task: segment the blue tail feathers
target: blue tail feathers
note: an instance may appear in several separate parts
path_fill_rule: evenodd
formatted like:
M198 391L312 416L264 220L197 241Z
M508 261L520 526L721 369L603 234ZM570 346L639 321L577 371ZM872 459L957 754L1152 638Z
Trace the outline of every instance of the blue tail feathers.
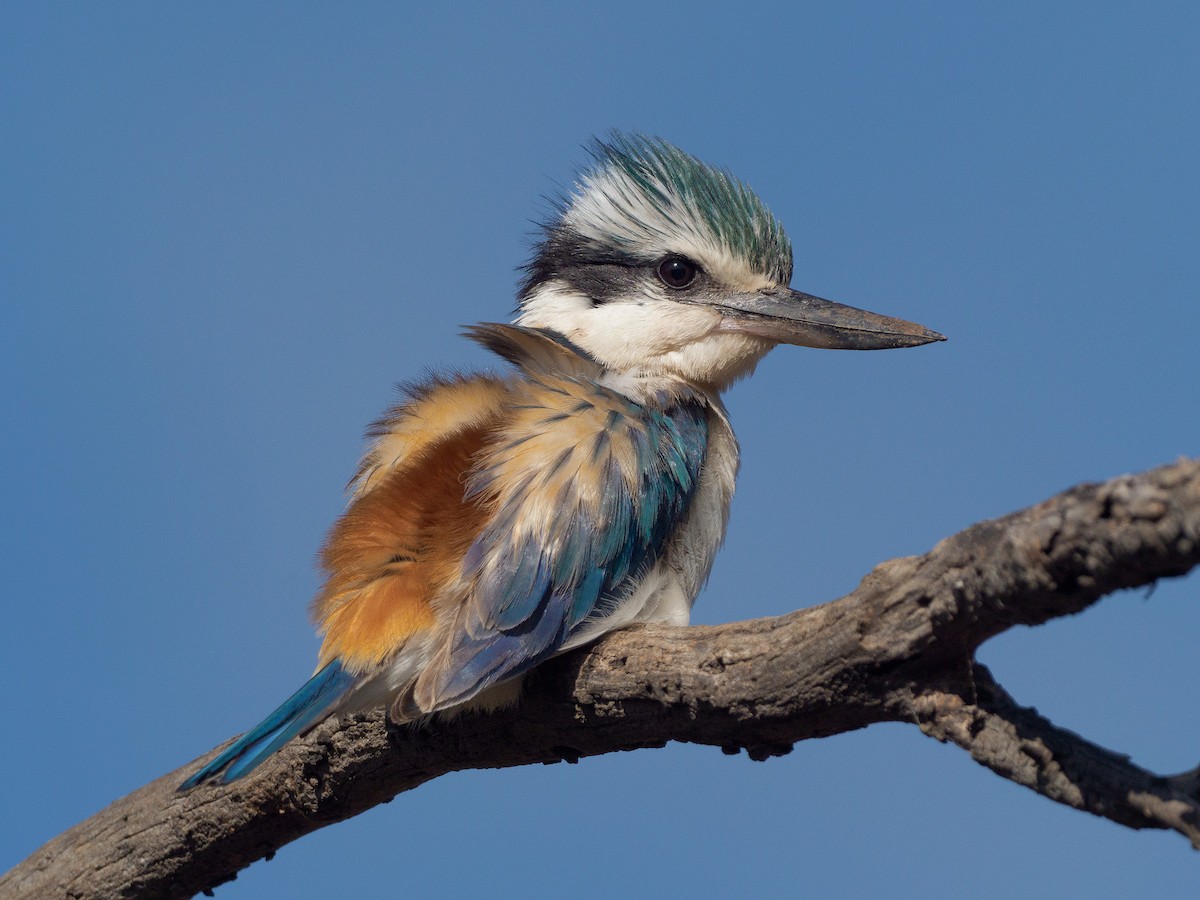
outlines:
M307 730L328 715L336 704L356 684L357 678L347 672L336 659L325 666L291 697L263 721L180 785L181 792L211 780L226 783L246 775L291 739Z

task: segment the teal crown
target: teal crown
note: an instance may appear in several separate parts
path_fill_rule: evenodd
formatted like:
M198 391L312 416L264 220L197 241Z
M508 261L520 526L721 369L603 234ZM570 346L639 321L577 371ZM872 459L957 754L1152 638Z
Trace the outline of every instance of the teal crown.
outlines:
M676 231L704 229L712 239L730 253L746 260L753 268L787 285L792 272L792 248L784 229L760 198L745 184L725 170L708 165L660 138L614 133L606 140L596 139L589 147L596 165L583 174L583 190L568 207L567 214L587 200L587 191L610 180L611 175L625 176L669 228ZM653 223L640 223L648 230L655 227Z

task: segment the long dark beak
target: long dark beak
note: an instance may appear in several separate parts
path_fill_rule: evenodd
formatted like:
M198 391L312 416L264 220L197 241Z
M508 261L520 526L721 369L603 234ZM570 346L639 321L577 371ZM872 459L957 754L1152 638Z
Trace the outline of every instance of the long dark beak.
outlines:
M770 291L730 295L721 299L717 306L725 315L722 330L751 334L776 342L827 349L870 350L911 347L947 339L943 335L918 324L845 305L786 288Z

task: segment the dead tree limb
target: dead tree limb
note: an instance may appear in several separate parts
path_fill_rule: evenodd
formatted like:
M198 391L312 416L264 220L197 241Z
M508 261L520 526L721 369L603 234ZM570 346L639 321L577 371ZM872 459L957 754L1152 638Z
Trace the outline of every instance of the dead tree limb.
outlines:
M247 780L177 794L176 787L200 760L138 790L48 843L0 879L0 896L95 898L189 896L229 880L242 868L306 833L351 816L450 771L564 760L679 741L712 745L758 758L787 753L796 741L854 730L881 721L908 721L939 740L952 742L1001 775L1055 800L1130 827L1175 830L1200 849L1200 772L1157 776L1019 706L974 658L983 641L1017 624L1034 625L1083 610L1110 592L1184 574L1200 562L1200 460L1184 460L1147 472L1074 488L1029 509L972 526L921 556L883 562L846 598L784 616L712 627L639 629L619 633L540 668L516 709L493 715L466 715L419 729L392 727L381 713L340 723L330 722L289 746Z

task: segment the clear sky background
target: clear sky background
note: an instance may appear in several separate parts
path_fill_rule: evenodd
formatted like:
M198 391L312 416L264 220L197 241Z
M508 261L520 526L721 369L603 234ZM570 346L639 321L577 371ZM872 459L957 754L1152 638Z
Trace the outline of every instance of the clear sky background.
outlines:
M796 288L936 327L950 342L903 352L859 354L780 348L727 398L745 453L728 541L694 615L703 624L776 614L843 595L879 560L921 552L969 523L1024 507L1069 486L1200 454L1200 203L1200 7L1193 3L633 3L547 4L5 4L0 13L0 539L4 576L0 703L6 723L0 870L106 804L254 724L310 675L317 645L305 609L317 583L313 558L358 459L364 427L394 399L393 384L435 369L496 364L457 332L467 322L507 319L534 222L587 158L581 144L613 127L659 135L747 180L788 228L796 249ZM1136 833L1054 804L1000 778L909 726L891 725L804 744L765 764L691 745L615 755L560 766L455 774L292 844L216 896L831 897L1196 896L1200 860L1176 834ZM1200 759L1196 690L1200 578L1109 598L1082 616L996 638L980 655L1019 701L1159 772L1183 771Z

